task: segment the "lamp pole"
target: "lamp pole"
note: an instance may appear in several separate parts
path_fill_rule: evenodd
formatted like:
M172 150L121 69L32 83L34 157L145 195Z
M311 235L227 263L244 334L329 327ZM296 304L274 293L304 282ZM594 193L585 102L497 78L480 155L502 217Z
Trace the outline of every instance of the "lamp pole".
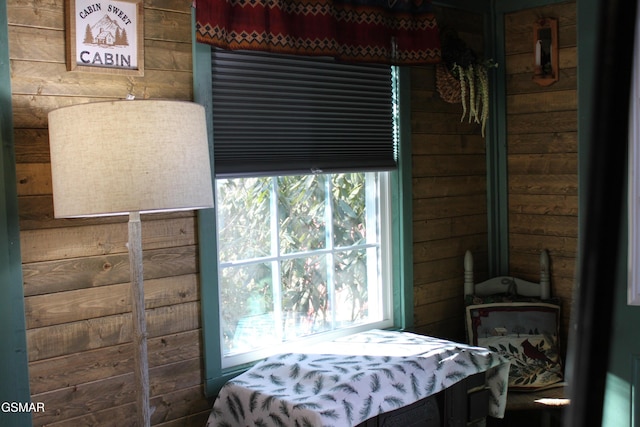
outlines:
M134 372L136 387L136 394L138 421L138 427L149 427L151 415L148 364L147 338L144 293L143 272L142 239L140 213L135 211L129 213L128 232L128 247L130 266L132 319L134 355Z

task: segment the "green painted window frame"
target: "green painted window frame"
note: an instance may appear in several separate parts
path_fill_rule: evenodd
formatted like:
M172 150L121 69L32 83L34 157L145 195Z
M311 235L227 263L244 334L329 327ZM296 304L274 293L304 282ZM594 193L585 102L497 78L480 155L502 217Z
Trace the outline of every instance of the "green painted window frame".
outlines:
M394 327L401 330L410 327L413 321L413 281L411 176L410 115L400 113L398 169L391 172L393 255L393 301ZM200 261L201 305L205 392L207 396L215 396L225 382L244 371L248 366L237 367L232 370L223 370L221 366L221 352L219 336L219 319L216 254L217 248L215 237L215 208L198 212L198 234ZM211 68L211 48L194 40L193 45L194 71L194 100L205 107L208 122L212 123ZM400 111L409 111L410 94L408 69L399 69L399 96ZM209 150L213 155L213 136L209 128Z

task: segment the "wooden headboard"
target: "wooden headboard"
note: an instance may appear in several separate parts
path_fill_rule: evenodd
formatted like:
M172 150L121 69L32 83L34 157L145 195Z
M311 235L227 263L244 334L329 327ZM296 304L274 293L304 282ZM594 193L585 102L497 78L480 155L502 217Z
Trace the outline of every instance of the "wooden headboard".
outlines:
M539 284L510 276L500 276L494 277L480 283L474 283L473 262L473 255L468 249L465 254L464 263L464 295L485 295L498 294L512 292L522 296L533 297L538 297L542 299L550 299L549 259L547 251L543 249L540 255L540 279Z

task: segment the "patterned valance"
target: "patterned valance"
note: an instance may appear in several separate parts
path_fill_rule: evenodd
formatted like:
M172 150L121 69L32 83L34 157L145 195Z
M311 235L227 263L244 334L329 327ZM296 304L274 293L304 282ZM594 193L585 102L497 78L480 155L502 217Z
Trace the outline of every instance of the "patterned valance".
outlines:
M259 50L280 53L330 56L341 60L401 65L438 63L441 55L439 33L430 0L196 0L196 21L197 41L226 49Z

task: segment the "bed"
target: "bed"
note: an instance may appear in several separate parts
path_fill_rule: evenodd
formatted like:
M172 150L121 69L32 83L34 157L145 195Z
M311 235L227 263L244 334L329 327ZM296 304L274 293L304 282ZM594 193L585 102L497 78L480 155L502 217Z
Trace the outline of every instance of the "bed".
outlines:
M206 426L334 426L338 427L409 426L448 427L481 424L486 416L502 417L506 406L506 381L509 369L508 361L490 350L459 343L405 332L374 330L356 334L314 347L310 347L303 352L275 355L260 362L244 373L225 384L216 398Z
M562 360L560 354L560 335L559 331L561 303L558 299L551 296L549 255L546 250L542 250L539 258L540 274L538 283L510 276L499 276L477 283L474 279L474 266L472 253L467 251L464 258L464 289L466 310L465 315L468 344L483 346L499 353L511 362L509 377L509 387L506 412L564 407L570 403L565 394L565 386Z

